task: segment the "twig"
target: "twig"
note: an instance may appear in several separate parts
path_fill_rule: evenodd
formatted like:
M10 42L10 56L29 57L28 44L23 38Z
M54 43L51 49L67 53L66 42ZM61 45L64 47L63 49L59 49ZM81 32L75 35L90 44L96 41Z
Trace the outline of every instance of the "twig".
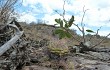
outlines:
M88 9L85 10L84 8L86 7L84 5L83 10L84 13L81 21L81 25L82 29L81 31L83 35L83 42L85 42L85 30L84 32L85 29L84 28L85 24L83 24L83 19L84 21L85 14Z
M82 29L77 25L79 24L73 24L79 29L82 33Z
M65 17L65 4L66 0L64 0L63 9L63 14L62 15L63 19L65 19L64 15Z
M101 44L105 39L102 39L100 42L90 48L93 48ZM110 34L110 33L105 37L106 39Z
M54 10L55 12L61 16L63 15L61 14L56 10Z
M63 13L61 15L56 9L55 11L56 13L63 17L63 19L65 19L64 15L65 17L65 4L66 0L64 0L63 9Z
M97 30L96 35L97 37L98 33L102 26L98 29Z

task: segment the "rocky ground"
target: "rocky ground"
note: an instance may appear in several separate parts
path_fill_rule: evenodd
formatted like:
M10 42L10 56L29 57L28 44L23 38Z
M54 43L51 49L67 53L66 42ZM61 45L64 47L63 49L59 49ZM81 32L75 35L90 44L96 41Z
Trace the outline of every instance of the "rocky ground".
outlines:
M86 51L83 53L79 53L74 51L73 47L76 43L77 44L79 43L71 39L65 39L59 40L57 35L54 35L53 31L57 28L53 26L44 25L46 24L30 25L23 24L20 26L22 26L24 33L24 35L20 37L20 39L8 50L2 55L0 57L0 70L110 70L110 53L109 42L110 42L109 39L103 43L98 47L93 48L97 51ZM7 34L9 35L5 34L5 33L11 31L4 31L4 34L1 27L5 27L3 26L1 26L0 33L0 46L1 46L6 43L6 42L12 38L13 33L9 34L11 33ZM76 38L80 39L81 37L79 36L75 33L73 33ZM93 39L97 41L101 39ZM101 46L103 47L100 47Z

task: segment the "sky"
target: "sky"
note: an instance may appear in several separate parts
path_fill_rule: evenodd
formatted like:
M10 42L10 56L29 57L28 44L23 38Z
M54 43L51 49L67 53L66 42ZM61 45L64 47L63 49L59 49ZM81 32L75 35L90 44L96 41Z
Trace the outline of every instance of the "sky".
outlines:
M100 32L99 30L99 34L104 36L108 34L109 32L110 34L110 0L66 0L65 7L65 11L66 11L65 15L65 19L70 19L73 14L75 17L75 21L74 23L79 25L80 27L81 20L84 13L83 11L83 7L86 11L87 10L85 14L83 22L85 25L85 29L91 29L95 31L101 27ZM64 1L62 0L22 0L22 5L19 6L16 10L20 15L21 16L17 19L20 21L27 22L28 24L32 22L37 22L38 19L42 19L42 20L46 21L46 24L52 25L56 24L54 20L56 19L54 18L61 18L61 16L57 13L55 11L56 9L59 13L63 13L63 7ZM74 29L78 31L78 28L73 25L71 28L72 29Z

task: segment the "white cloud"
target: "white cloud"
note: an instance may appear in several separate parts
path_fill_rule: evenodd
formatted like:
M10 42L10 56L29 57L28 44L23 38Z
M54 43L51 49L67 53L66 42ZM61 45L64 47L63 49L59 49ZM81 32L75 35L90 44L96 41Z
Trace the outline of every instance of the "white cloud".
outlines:
M60 8L61 9L63 4L63 0L46 0L48 1L42 0L23 0L23 4L24 6L31 5L36 5L34 4L41 3L46 9L48 5L50 7L53 8Z
M62 9L63 1L64 0L46 0L48 1L42 0L23 0L23 6L28 6L29 5L34 6L38 3L40 3L42 5L43 9L46 9L44 10L48 13L52 13L55 8L55 10L58 9ZM42 10L42 12L43 12L43 11Z
M48 23L46 24L52 25L56 24L54 20L56 20L54 19L60 17L60 16L56 14L54 15L50 15L46 14L43 19L44 20L48 21Z
M43 19L44 20L50 21L46 24L52 25L56 24L55 19L57 19L61 18L62 20L62 17L58 14L50 15L46 14ZM65 16L67 19L71 17L70 15L65 15Z
M34 22L36 22L37 21L35 16L29 13L28 14L24 12L23 12L19 18L17 19L20 21L29 23Z
M35 5L38 1L39 0L23 0L23 3L21 3L25 6L31 5Z

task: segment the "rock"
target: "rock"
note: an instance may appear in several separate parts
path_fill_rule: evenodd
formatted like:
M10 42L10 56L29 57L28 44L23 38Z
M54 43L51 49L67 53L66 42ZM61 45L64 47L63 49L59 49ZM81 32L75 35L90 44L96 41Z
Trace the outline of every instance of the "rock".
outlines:
M105 47L107 48L103 47L99 47L98 48L94 48L96 51L101 52L110 52L110 47Z
M77 46L73 46L72 49L74 51L77 53L81 52L80 51L80 48Z
M95 59L107 60L105 61L110 60L110 54L105 52L89 52L89 54L93 56L94 60Z
M106 65L94 65L95 68L97 68L97 70L110 70L110 66Z
M98 60L94 60L86 59L82 57L83 58L79 57L81 58L77 57L75 60L79 62L81 62L76 65L79 66L79 69L76 68L76 70L110 70L110 66L107 65L109 64Z
M51 68L49 68L41 66L35 65L31 65L33 66L26 66L21 70L54 70Z
M84 45L90 48L91 44L91 43L92 42L88 41L84 43Z
M96 52L90 52L92 51L88 52L89 55L90 53L91 57L92 55L94 59L103 59L102 55L100 53Z

